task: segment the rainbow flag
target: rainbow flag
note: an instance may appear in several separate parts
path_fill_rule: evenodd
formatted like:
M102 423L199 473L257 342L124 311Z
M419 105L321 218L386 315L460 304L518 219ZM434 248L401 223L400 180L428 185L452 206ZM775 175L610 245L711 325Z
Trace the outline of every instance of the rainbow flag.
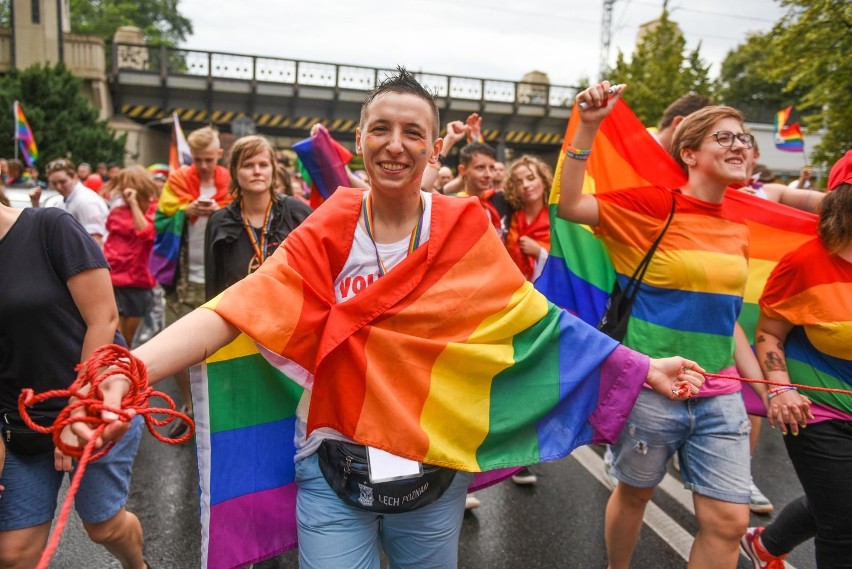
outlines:
M311 206L315 209L322 203L329 198L336 189L341 186L348 186L349 182L345 167L352 157L351 152L333 139L325 128L320 128L316 134L293 145L293 149L297 154L299 161L298 167L304 179L311 187Z
M292 511L292 420L301 388L285 386L289 378L311 392L307 430L330 426L354 440L412 459L474 472L490 471L479 481L506 476L494 470L562 458L579 445L614 440L622 428L647 373L647 358L622 346L546 300L519 272L476 201L434 196L430 238L399 265L346 302L335 304L333 272L343 267L360 214L362 191L341 188L293 233L259 270L206 304L246 334L207 361L201 370L208 376L195 389L206 566L231 567L275 554L296 539L279 535L296 527L280 518ZM269 509L282 509L269 525L265 519ZM264 370L258 351L277 372ZM260 372L262 381L248 379ZM337 228L332 239L327 227Z
M789 118L794 106L790 106L777 112L774 121L774 139L776 147L780 150L791 152L804 152L804 141L802 132L798 122L789 124Z
M176 285L177 271L186 223L195 223L195 218L186 218L185 207L200 195L200 179L196 168L191 165L170 171L169 176L159 199L154 221L156 233L155 242L149 262L149 267L156 280L167 288ZM231 197L228 191L230 176L228 169L217 165L213 181L217 189L213 198L221 208L230 203Z
M255 342L241 334L235 341L218 351L201 366L194 367L191 374L196 427L196 440L201 492L200 509L202 532L202 567L219 568L238 567L280 554L296 545L295 503L296 499L294 444L296 410L303 388L267 362L260 354Z
M190 148L180 124L179 117L175 110L173 113L173 126L171 130L171 134L169 150L169 169L176 172L180 167L189 165L193 162Z
M32 131L21 107L19 101L14 101L13 106L15 125L15 138L19 146L24 162L29 166L34 166L38 159L38 149Z
M570 142L579 123L579 118L575 109L568 126L550 197L551 223L551 250L549 259L536 285L552 302L575 313L589 324L596 325L602 316L616 276L607 248L590 228L560 219L556 214L562 165L565 158L564 149ZM584 193L603 193L625 188L646 187L653 192L663 188L678 188L686 182L685 174L663 148L654 140L624 101L619 101L609 116L603 121L587 164ZM725 206L733 217L740 217L748 229L750 244L748 254L748 271L742 306L738 320L751 341L759 313L758 300L771 270L783 256L815 235L817 216L731 189L727 192Z

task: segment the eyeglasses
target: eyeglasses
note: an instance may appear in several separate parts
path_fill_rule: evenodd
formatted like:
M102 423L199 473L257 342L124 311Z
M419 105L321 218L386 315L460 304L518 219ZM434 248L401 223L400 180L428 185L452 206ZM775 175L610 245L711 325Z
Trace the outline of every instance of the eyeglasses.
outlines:
M734 140L738 140L746 149L750 149L753 147L755 139L752 134L743 132L743 133L736 134L730 131L724 130L712 133L706 137L715 137L716 141L721 147L728 148L732 148L734 144Z

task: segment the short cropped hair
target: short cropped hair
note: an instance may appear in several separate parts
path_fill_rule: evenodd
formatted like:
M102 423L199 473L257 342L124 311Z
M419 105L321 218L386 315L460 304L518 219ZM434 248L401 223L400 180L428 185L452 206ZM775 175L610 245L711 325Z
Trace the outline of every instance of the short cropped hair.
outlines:
M186 139L191 151L201 151L211 146L214 142L219 143L219 135L218 130L210 126L206 126L192 132Z
M273 174L270 184L269 191L274 198L275 173L274 169L276 165L275 156L275 152L271 144L264 136L252 135L238 139L234 144L231 150L231 156L229 166L230 178L229 191L237 200L241 195L242 190L239 185L237 173L244 161L264 152L269 154L270 165L273 167Z
M710 133L713 125L721 119L732 118L743 124L743 116L738 110L728 106L710 106L695 112L686 117L677 128L672 141L672 157L688 176L688 168L681 156L682 149L698 149Z
M60 171L65 171L70 178L74 178L77 177L77 168L73 162L69 159L61 158L49 162L46 168L46 174L49 178L50 175Z
M707 96L694 93L689 93L682 96L670 104L664 112L659 125L660 130L667 128L672 124L675 118L679 116L686 117L701 109L715 104L713 100Z
M438 139L440 131L440 118L435 95L422 86L404 67L398 66L396 75L388 76L375 88L366 95L361 108L359 126L363 128L366 118L368 108L376 98L387 93L408 94L415 95L428 103L431 111L433 124L432 133L433 139Z
M463 147L459 152L459 165L468 166L476 154L481 154L490 157L496 161L497 155L496 150L491 146L485 143L475 142L471 142Z

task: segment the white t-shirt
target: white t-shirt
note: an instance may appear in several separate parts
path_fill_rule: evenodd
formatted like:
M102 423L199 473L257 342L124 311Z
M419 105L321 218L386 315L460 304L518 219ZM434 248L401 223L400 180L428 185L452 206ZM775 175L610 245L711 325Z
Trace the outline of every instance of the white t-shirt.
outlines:
M68 196L64 199L62 207L76 219L90 235L101 235L105 241L107 234L105 225L108 214L108 210L105 200L96 193L78 182Z
M334 286L337 303L345 302L364 290L379 278L379 270L376 254L376 249L388 272L407 257L410 237L390 244L373 243L366 231L362 216L355 231L353 243L348 257L340 273L335 280ZM305 390L297 409L297 420L295 436L295 443L297 450L295 460L300 460L314 453L324 439L350 440L335 430L328 428L320 428L313 431L306 440L306 421L310 403L310 392ZM424 207L420 246L427 242L430 234L432 198L431 193L421 192Z
M188 223L188 280L193 283L204 284L205 280L204 257L205 235L208 217L198 216L195 221ZM200 197L212 198L216 193L216 185L200 186Z

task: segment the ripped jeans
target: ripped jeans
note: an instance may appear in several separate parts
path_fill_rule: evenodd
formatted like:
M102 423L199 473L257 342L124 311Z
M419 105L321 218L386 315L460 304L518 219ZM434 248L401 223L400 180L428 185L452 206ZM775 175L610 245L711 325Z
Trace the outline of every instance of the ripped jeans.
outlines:
M750 503L750 464L749 441L750 426L741 395L737 393L679 401L673 401L643 388L617 442L613 447L614 459L612 471L617 479L629 485L641 488L656 487L665 475L667 462L675 452L679 452L682 479L686 488L700 495L732 503Z

